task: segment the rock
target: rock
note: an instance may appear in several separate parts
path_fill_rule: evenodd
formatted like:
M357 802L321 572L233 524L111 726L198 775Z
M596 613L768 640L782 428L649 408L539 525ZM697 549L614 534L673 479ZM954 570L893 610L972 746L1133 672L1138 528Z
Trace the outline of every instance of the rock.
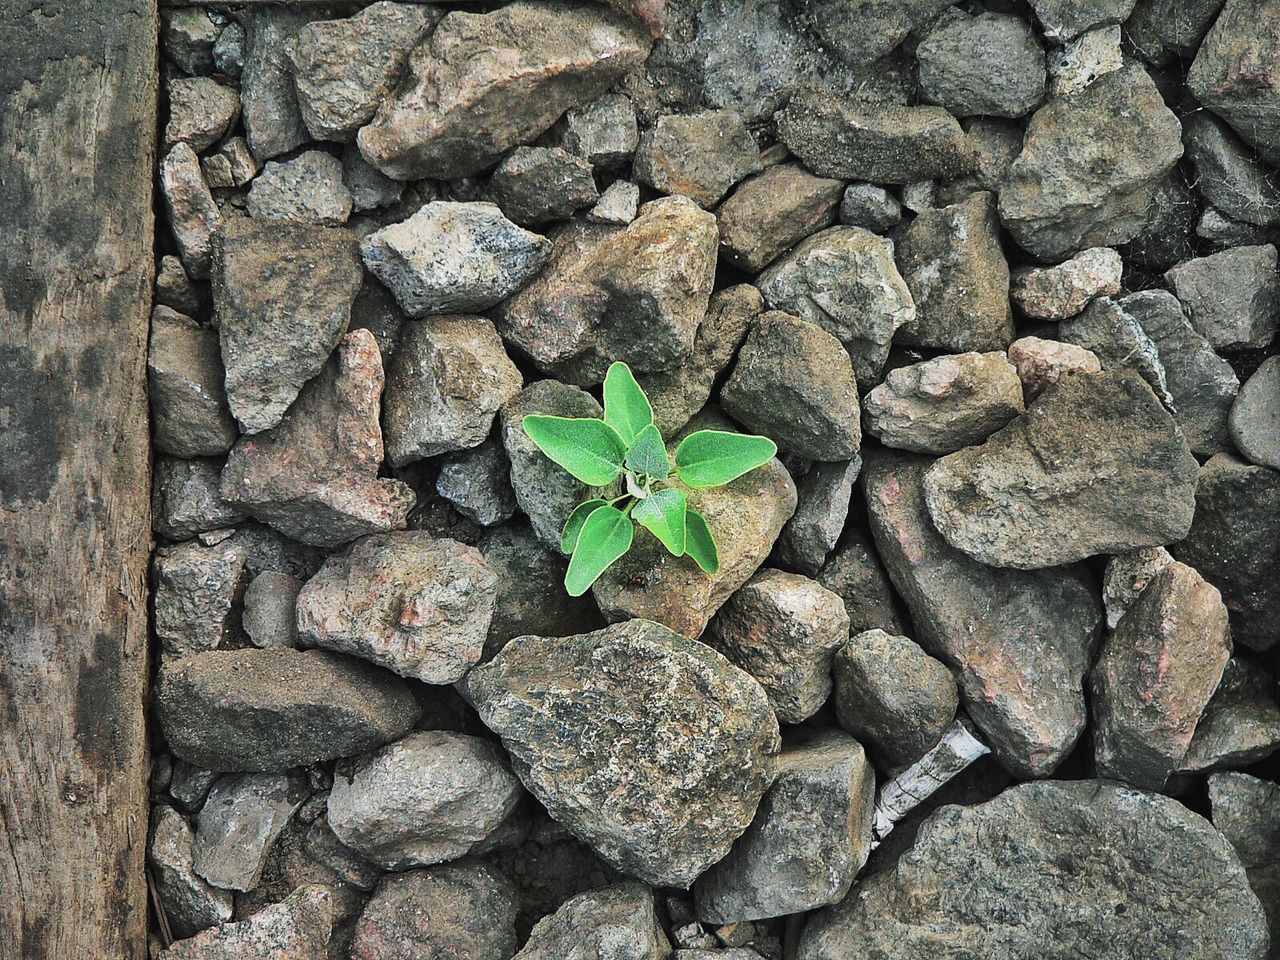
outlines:
M385 371L400 341L405 318L389 291L374 279L367 276L352 306L349 330L366 329L372 333L377 343Z
M655 914L653 889L634 881L629 881L580 894L566 901L553 913L543 918L535 925L525 946L516 956L515 960L561 960L570 956L576 960L658 960L669 955L668 943Z
M1277 273L1277 253L1275 245L1235 247L1215 254L1185 261L1170 269L1164 277L1181 303L1195 329L1216 349L1231 351L1267 347L1280 327L1280 277Z
M1231 846L1205 820L1172 799L1097 780L1024 783L976 806L947 805L931 815L893 867L867 877L856 896L810 919L800 940L798 960L865 954L916 960L973 953L994 957L1040 956L1047 944L1071 956L1214 956L1258 960L1266 956L1266 932L1261 910Z
M1188 116L1184 124L1184 141L1188 158L1194 170L1197 190L1207 201L1229 218L1248 224L1266 226L1280 221L1280 189L1273 176L1230 128L1207 111L1199 111Z
M1208 778L1208 791L1212 809L1213 824L1222 832L1238 854L1252 888L1258 897L1265 912L1273 943L1280 935L1280 870L1276 867L1280 858L1280 838L1277 834L1277 817L1280 812L1280 787L1273 783L1240 773L1217 773Z
M496 412L522 389L522 375L506 354L494 325L484 318L465 316L437 316L406 327L388 370L383 413L388 459L393 466L400 466L441 453L477 447L489 435Z
M449 540L437 540L420 531L401 531L364 537L341 554L331 556L314 578L304 586L297 600L298 635L307 643L359 657L398 673L433 685L457 682L479 658L489 629L498 583L497 575L477 549Z
M361 285L361 271L354 238L344 231L308 225L229 219L217 231L213 261L213 294L226 374L226 391L231 411L246 433L256 433L278 425L306 382L318 374L346 329L353 300Z
M258 173L261 167L250 151L244 137L233 137L228 139L217 153L207 156L201 160L201 168L210 189L237 187L249 184Z
M762 169L757 145L739 114L733 111L720 110L683 115L661 115L653 128L641 135L635 157L634 172L637 179L662 193L685 195L704 208L714 207L737 181Z
M470 960L509 960L516 947L515 922L517 902L511 883L487 865L466 863L445 865L389 876L382 880L357 922L350 953L351 960L416 960L433 957L455 957Z
M1061 42L1075 38L1086 31L1102 26L1124 23L1134 6L1134 0L1032 0L1031 5L1043 28L1046 38Z
M169 103L169 119L165 129L164 141L166 150L179 142L187 142L197 154L202 152L220 140L236 120L240 110L240 99L235 90L222 85L208 77L175 78L166 83Z
M706 923L722 924L798 913L837 902L845 896L870 852L875 775L859 742L838 731L825 730L788 745L776 760L777 776L746 833L736 841L729 854L700 877L694 888L699 919Z
M559 146L597 167L609 167L624 163L634 154L639 141L636 112L629 98L622 94L610 93L590 102L568 109L557 125L555 132Z
M425 177L449 179L477 172L493 164L508 148L528 142L551 126L567 109L587 103L604 93L624 74L641 63L648 51L650 40L634 21L600 6L519 2L483 15L454 11L441 21L428 41L416 48L409 59L407 76L396 96L383 102L372 122L357 134L361 152L372 164L394 179L409 180Z
M284 46L291 67L301 118L314 139L343 141L353 139L358 129L372 120L380 103L391 96L403 74L409 53L444 14L434 7L382 0L345 19L314 21L301 28Z
M232 916L233 902L232 893L216 889L194 872L192 847L194 835L186 820L173 808L163 804L157 804L152 807L147 853L147 860L157 893L174 935L179 938L189 937L206 928L228 922Z
M1211 205L1206 207L1195 224L1195 236L1207 241L1209 250L1220 250L1233 247L1265 244L1270 237L1268 229L1229 218Z
M211 74L214 67L212 52L214 44L219 36L219 28L210 18L206 10L197 7L168 9L160 15L160 42L164 55L189 75Z
M1223 0L1138 0L1125 24L1126 32L1138 53L1149 62L1158 66L1167 65L1172 59L1193 57L1200 43L1223 4Z
M304 581L318 570L325 555L320 549L291 540L264 524L250 521L232 531L215 531L200 538L213 544L222 539L230 539L246 550L246 567L252 577L266 571L284 572Z
M835 650L848 639L848 616L840 597L807 577L774 569L762 569L730 596L711 623L704 641L761 684L780 723L797 724L811 717L825 702L831 690L831 663Z
M1226 613L1218 590L1204 581L1191 567L1173 562L1156 575L1125 613L1103 646L1090 680L1096 767L1100 775L1158 791L1182 762L1199 719L1220 680L1232 649Z
M337 226L346 222L352 210L351 196L343 181L342 164L335 156L321 150L309 150L285 162L267 161L262 172L253 182L247 197L247 208L253 218Z
M778 259L755 281L770 308L789 312L819 325L843 344L854 361L859 385L865 390L877 382L896 331L916 317L916 308L911 293L895 266L893 241L858 227L836 226L815 234Z
M243 626L251 641L258 647L298 647L298 635L296 621L296 602L303 583L289 574L273 571L265 571L254 578L244 593Z
M1117 24L1090 30L1053 51L1048 62L1051 97L1063 97L1080 92L1102 76L1121 69L1125 64L1121 48L1121 29Z
M241 23L233 21L222 29L212 50L212 56L216 70L233 79L240 79L242 75L247 41L247 32Z
M820 0L798 0L797 9L805 28L812 31L844 61L856 65L870 64L893 49L913 31L925 24L947 7L941 0L906 0L883 9L857 6L839 10L831 8Z
M155 282L155 300L158 305L168 307L177 312L188 316L196 312L201 308L202 300L186 273L181 261L177 256L165 255L160 259Z
M1108 558L1103 577L1103 600L1106 613L1106 624L1108 629L1114 629L1122 617L1156 576L1174 560L1164 547L1151 547L1125 552Z
M148 383L154 442L158 450L185 458L219 455L229 451L237 436L236 425L229 412L223 387L224 373L218 345L218 332L166 307L158 306L153 310L147 363Z
M326 886L311 884L296 888L284 901L267 906L247 919L206 930L189 939L176 942L159 954L159 960L310 960L323 956L333 931L333 891Z
M271 773L232 774L220 777L213 785L199 815L194 848L194 870L214 886L230 890L249 891L258 886L271 847L310 792L304 775L296 771L287 774Z
M191 276L200 279L208 276L213 234L222 218L202 174L198 158L189 144L183 142L175 145L165 156L160 165L160 186L164 199L169 222L182 262Z
M1008 351L1009 360L1015 367L1022 384L1025 401L1029 403L1045 390L1066 376L1099 372L1102 368L1098 357L1091 351L1074 344L1041 339L1036 337L1023 337L1010 344Z
M1115 250L1103 246L1083 251L1063 263L1048 267L1032 266L1016 268L1011 275L1011 295L1014 302L1027 317L1045 320L1063 320L1079 314L1095 297L1119 295L1124 261Z
M849 356L841 342L820 327L776 310L760 316L752 325L729 378L720 391L721 403L729 414L755 432L773 438L781 449L815 460L846 460L856 455L861 438L857 386Z
M295 85L287 53L289 43L314 16L304 9L273 6L252 9L245 16L246 37L244 46L241 85L242 110L247 142L254 156L261 161L284 154L306 142L309 138L298 104Z
M1004 350L1013 338L1013 324L1009 301L1009 270L1002 251L992 195L978 192L955 205L922 212L905 231L898 246L898 263L915 305L914 316L907 319L894 339L901 344L958 352Z
M327 819L321 814L312 821L303 838L303 851L307 858L329 869L344 883L363 891L371 891L382 877L382 870L340 842L328 825ZM317 796L312 797L313 802L327 804L327 797Z
M772 166L743 182L716 212L720 233L720 256L727 263L752 273L759 272L780 255L805 238L829 226L834 220L843 189L843 182L814 176L794 162Z
M978 16L958 18L930 32L916 48L922 97L927 102L942 106L955 116L988 115L1016 118L1035 110L1045 95L1045 57L1030 25L1020 17L996 13L985 13Z
M639 204L639 187L630 181L618 180L609 185L600 195L600 199L586 215L587 222L594 223L624 226L630 223L636 218Z
M1143 224L1133 239L1118 249L1129 267L1156 272L1163 271L1195 254L1197 245L1192 233L1200 210L1198 199L1187 185L1182 175L1176 171L1159 182L1143 219Z
M488 197L515 223L530 225L565 219L584 207L592 206L599 198L590 161L557 147L516 147L493 172L488 189Z
M1187 74L1187 85L1198 102L1228 122L1245 141L1258 150L1263 159L1272 164L1280 163L1280 120L1276 114L1276 99L1280 94L1280 68L1277 64L1277 53L1280 49L1280 5L1274 0L1229 0L1205 37Z
M981 564L948 544L932 525L925 503L924 481L931 462L926 458L884 451L868 456L863 475L871 531L892 583L910 611L917 638L926 651L955 669L964 708L979 726L1002 764L1021 776L1047 776L1071 750L1085 727L1086 713L1082 683L1094 653L1102 611L1090 576L1078 566L1032 571L996 570Z
M225 541L212 547L194 542L159 548L155 554L152 566L154 597L154 629L166 657L177 657L189 652L217 649L233 637L239 625L235 610L246 584L244 549Z
M896 197L882 187L868 183L853 183L845 189L840 205L839 218L842 224L860 227L874 233L884 233L902 221L902 208Z
M1214 455L1201 469L1197 486L1195 518L1186 537L1172 548L1174 557L1191 566L1220 590L1231 616L1233 640L1254 650L1268 650L1280 640L1280 598L1275 590L1275 571L1280 560L1280 472L1245 463L1226 453Z
M863 180L875 183L907 184L930 179L947 179L967 173L971 163L965 136L957 121L942 108L931 106L909 107L861 104L805 91L796 94L776 116L778 136L806 167L820 176L846 180Z
M1179 123L1142 67L1134 65L1107 74L1076 94L1051 100L1030 119L1021 153L1013 163L999 199L1000 219L1019 245L1038 257L1059 261L1086 247L1111 245L1133 239L1142 228L1162 177L1172 169L1182 154Z
M835 709L840 726L866 745L883 769L896 769L915 763L938 742L956 715L958 700L957 684L949 669L906 637L892 635L878 628L855 634L837 650L834 659Z
M990 117L970 117L962 123L973 152L973 170L968 176L938 184L938 203L953 204L963 199L970 193L977 191L999 192L1007 175L1010 166L1021 150L1023 139L1023 126L1018 122Z
M819 583L843 598L850 620L850 633L855 635L871 629L880 629L899 635L905 628L895 608L888 579L873 548L860 533L848 537L829 559L817 576Z
M395 205L400 200L406 184L386 177L363 158L354 146L348 144L343 153L343 181L351 197L352 209L358 213Z
M1139 312L1146 314L1151 310L1130 311L1124 302L1101 296L1092 302L1081 314L1058 325L1058 334L1066 341L1088 350L1097 356L1105 370L1131 369L1141 376L1166 406L1173 407L1174 403L1168 389L1168 376L1162 363L1158 348L1137 316Z
M1245 766L1267 758L1280 748L1280 709L1277 705L1273 683L1266 672L1248 660L1231 658L1224 669L1221 681L1201 715L1179 769L1183 773L1198 773L1210 770Z
M1197 464L1171 418L1136 372L1123 370L1068 377L1043 394L1027 411L982 444L941 458L925 477L925 493L931 519L948 542L980 562L1029 570L1070 562L1094 555L1174 542L1187 535L1193 517Z
M483 526L491 526L506 522L518 508L510 482L510 463L501 445L493 439L487 439L482 445L448 456L442 464L436 482L436 491L467 519Z
M717 243L716 219L684 197L665 197L643 205L636 220L622 229L573 221L555 235L552 257L540 276L501 306L496 323L504 339L524 352L540 368L564 381L586 386L601 381L611 361L626 361L636 373L672 368L690 355L699 323L705 315L714 280Z
M797 485L797 509L784 527L777 544L777 555L784 566L811 577L816 576L839 539L847 518L853 485L861 468L861 458L857 456L847 461L816 462Z
M1272 357L1264 360L1240 390L1229 415L1229 428L1232 441L1244 456L1254 463L1280 470L1280 359Z
M343 843L386 869L398 870L452 860L483 849L484 842L514 810L523 791L493 744L476 737L440 731L424 731L411 734L357 760L353 775L336 777L328 802L328 824Z
M617 868L656 885L685 887L722 856L748 825L770 780L769 757L780 747L777 722L760 685L713 650L650 621L632 620L600 631L559 639L524 636L508 644L494 660L471 671L466 688L485 724L500 735L524 783L552 815Z
M151 504L153 529L158 535L173 540L185 540L207 531L233 526L246 519L244 514L221 498L219 491L221 463L211 460L182 460L160 455L156 460L153 470Z
M270 771L353 754L390 741L412 727L421 710L401 680L371 665L324 651L300 651L284 648L198 652L161 665L154 700L160 725L174 754L198 766L217 771Z
M1001 352L948 355L891 370L885 380L866 395L863 406L867 429L887 446L925 453L946 454L981 442L1023 412L1022 385L1018 373Z

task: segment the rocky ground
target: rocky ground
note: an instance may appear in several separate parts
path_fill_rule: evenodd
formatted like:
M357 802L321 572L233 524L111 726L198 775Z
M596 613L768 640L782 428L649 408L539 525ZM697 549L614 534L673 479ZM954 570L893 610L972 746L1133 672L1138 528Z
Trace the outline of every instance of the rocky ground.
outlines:
M383 2L340 6L168 7L163 16L162 228L149 366L154 435L154 803L148 849L156 951L167 960L800 960L1075 957L1264 959L1280 950L1280 719L1276 683L1280 634L1280 178L1280 0L901 0L891 5L790 0L627 0L429 5ZM619 359L635 369L668 440L705 425L768 434L780 458L727 486L690 495L721 541L717 575L668 555L649 533L580 600L565 596L559 528L589 490L546 459L520 429L526 413L599 417L603 371Z

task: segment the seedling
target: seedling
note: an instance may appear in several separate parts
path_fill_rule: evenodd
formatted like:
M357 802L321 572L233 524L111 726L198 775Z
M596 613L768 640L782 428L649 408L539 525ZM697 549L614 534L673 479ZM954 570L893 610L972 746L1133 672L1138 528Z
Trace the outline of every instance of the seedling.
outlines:
M592 487L605 487L622 477L622 493L612 499L594 498L578 505L569 516L562 532L561 550L572 555L564 581L567 592L574 597L584 594L609 566L626 554L633 544L635 523L650 531L676 558L688 554L705 573L719 570L718 546L706 518L688 506L687 491L672 484L673 466L653 417L652 407L626 363L612 363L604 381L604 419L529 415L522 420L524 431L544 454L580 481ZM776 445L766 437L702 429L683 438L675 453L674 473L682 485L695 491L723 485L767 463L776 454Z

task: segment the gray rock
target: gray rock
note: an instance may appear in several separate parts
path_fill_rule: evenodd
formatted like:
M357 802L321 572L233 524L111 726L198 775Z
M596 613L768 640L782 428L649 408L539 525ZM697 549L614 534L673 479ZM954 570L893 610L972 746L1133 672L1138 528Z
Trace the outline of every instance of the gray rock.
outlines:
M1261 364L1240 390L1229 415L1229 429L1232 440L1243 455L1253 463L1280 470L1280 358L1270 357Z
M720 256L725 262L752 273L759 272L780 255L805 238L832 224L844 185L840 181L813 176L796 163L773 165L743 182L716 212L720 233Z
M245 58L245 48L247 44L247 32L241 23L233 21L223 28L212 48L212 57L216 70L233 79L241 79Z
M267 906L247 919L206 930L189 939L176 942L159 954L159 960L305 960L324 956L332 935L334 922L333 891L325 885L308 884L296 888L285 900Z
M1258 897L1265 913L1273 944L1280 935L1280 839L1276 826L1280 815L1280 786L1242 773L1215 773L1208 781L1213 823L1234 847L1243 865L1251 887Z
M586 215L586 219L592 223L625 226L634 220L638 212L640 192L637 184L624 180L617 180L612 183L601 193L598 201Z
M382 877L382 870L343 844L333 832L324 816L319 814L309 825L303 838L303 851L309 859L329 869L345 883L364 891L371 891ZM311 803L327 804L327 795L323 796L316 794L311 799Z
M1157 272L1165 270L1195 254L1197 246L1193 233L1200 207L1197 197L1187 185L1182 175L1176 171L1159 182L1143 219L1142 225L1130 241L1119 248L1126 264L1134 268Z
M185 540L207 531L234 526L245 519L244 514L221 498L219 491L221 464L213 460L182 460L160 455L153 468L151 505L153 530L160 536L173 540Z
M1137 64L1106 74L1080 92L1053 100L1037 111L1029 123L1022 151L1011 167L999 200L1000 219L1021 246L1040 258L1060 260L1085 247L1111 245L1133 239L1142 229L1160 182L1182 156L1181 127L1144 70Z
M976 116L965 119L962 124L972 151L972 170L965 176L935 183L937 204L948 205L957 203L976 191L999 192L1013 161L1021 151L1024 131L1021 123L1001 118Z
M170 795L179 809L188 813L195 813L203 804L208 792L219 776L217 772L194 766L181 760L174 760L169 788Z
M973 955L1006 958L1041 956L1048 943L1066 956L1218 956L1235 960L1263 960L1268 939L1262 912L1231 845L1203 819L1174 800L1098 780L1022 783L977 806L946 805L924 822L911 846L887 869L866 878L857 895L811 919L801 937L798 960L862 954L916 960Z
M870 64L893 49L912 32L946 9L947 5L943 0L906 0L886 6L872 5L857 5L836 9L820 0L797 0L797 11L803 27L813 32L845 62L855 65Z
M1246 659L1231 658L1224 669L1221 681L1200 717L1179 769L1181 773L1198 773L1216 769L1242 767L1264 759L1280 749L1280 711L1270 676L1261 668Z
M1134 0L1031 0L1031 4L1047 38L1061 42L1069 40L1097 27L1124 23L1134 6Z
M199 814L193 851L195 871L214 886L230 890L249 891L258 886L271 847L310 792L302 772L294 771L286 774L274 773L231 774L221 777L214 783Z
M380 103L392 95L403 74L409 53L444 14L434 7L381 0L347 19L314 21L301 28L285 45L302 119L313 139L342 141L354 138L358 129L372 120Z
M488 866L476 863L445 865L388 876L379 885L358 919L351 947L352 960L414 960L451 957L469 960L509 960L516 948L515 920L518 902L510 882Z
M174 935L179 938L189 937L206 928L230 921L233 907L233 897L229 891L216 889L195 873L193 865L193 831L181 814L168 805L156 804L152 809L147 852L147 861L161 902Z
M410 729L421 711L404 682L370 664L324 651L298 651L286 647L200 652L160 665L154 700L160 726L175 756L214 771L270 771L349 755L386 743Z
M281 155L305 143L309 138L297 101L296 90L287 53L289 41L314 17L304 8L281 6L254 7L243 18L246 30L241 81L242 110L247 142L254 156L261 161Z
M357 134L361 153L375 166L394 179L453 178L477 172L492 164L510 147L528 142L551 126L569 108L587 103L604 93L625 73L640 64L649 50L649 36L636 22L600 6L519 2L482 15L456 11L442 19L430 38L410 55L407 76L396 96L383 102L372 122Z
M739 353L733 369L719 396L726 412L755 432L773 438L780 448L813 460L846 460L857 454L861 437L857 386L849 356L841 342L820 326L773 310L756 318Z
M740 115L734 111L720 110L683 115L665 115L658 118L655 126L641 135L635 157L634 172L637 179L663 193L684 195L705 208L714 207L737 182L762 169L758 147Z
M160 185L170 226L183 264L190 275L196 279L208 277L214 232L221 221L221 216L203 176L198 158L189 144L183 142L175 145L165 156L160 165Z
M230 541L225 541L213 546L192 542L157 549L152 565L154 629L166 657L177 657L189 652L217 649L233 637L239 628L237 606L247 583L244 550Z
M595 166L608 167L623 163L633 155L639 142L639 137L635 107L624 94L610 93L590 102L569 109L558 123L554 133L559 146Z
M168 307L181 314L190 315L198 311L202 305L202 299L189 278L179 258L171 254L160 257L155 283L155 299L157 304Z
M1195 172L1195 188L1206 200L1230 219L1248 224L1266 226L1280 221L1280 187L1273 176L1230 128L1207 111L1199 111L1189 115L1184 124L1184 139L1187 155Z
M849 461L815 462L797 485L797 509L784 527L777 544L777 555L783 566L815 578L839 539L847 518L853 485L861 468L861 457L855 456Z
M694 888L700 921L721 924L794 914L835 903L844 897L870 852L875 775L859 742L838 731L825 730L788 744L776 760L776 779L762 800L753 823L727 855L699 878Z
M924 453L945 454L981 442L1023 412L1022 384L1015 369L1002 352L948 355L891 370L883 382L870 391L862 402L867 429L887 446Z
M1103 579L1103 600L1106 613L1106 624L1108 629L1114 629L1122 617L1156 576L1174 560L1166 549L1161 546L1134 550L1108 557Z
M842 598L850 618L850 632L854 635L872 629L882 629L893 634L901 634L905 628L895 608L890 584L873 547L860 533L845 538L844 543L833 553L817 576L819 582Z
M869 183L854 183L845 188L840 204L839 217L841 223L862 228L874 233L884 233L902 221L902 208L897 198L883 187Z
M566 901L553 913L540 920L534 927L525 946L516 955L515 960L560 960L571 957L575 960L660 960L669 955L669 945L656 916L653 889L633 880L580 894Z
M730 596L710 624L704 641L761 684L780 723L797 724L809 718L824 704L831 690L831 663L836 649L849 638L848 614L840 597L807 577L774 569L762 569Z
M253 182L247 197L247 208L253 218L337 226L346 222L352 210L351 196L343 181L342 164L336 157L322 150L304 151L286 162L266 161L262 172Z
M617 868L654 884L685 887L727 852L731 843L746 829L770 780L769 757L780 747L777 722L760 685L711 649L654 623L636 619L595 632L561 639L526 637L510 642L494 660L471 671L466 689L486 725L500 735L523 781L551 814Z
M887 770L905 767L922 758L938 741L956 716L959 690L950 670L906 637L892 635L879 628L855 634L836 651L834 662L835 710L840 726L866 745L880 765Z
M203 152L221 139L238 117L240 109L240 99L235 90L207 77L175 78L168 79L166 85L169 103L169 119L165 129L164 144L166 150L179 142L187 142L197 154Z
M958 18L930 32L916 48L922 97L926 102L940 105L956 116L985 115L1020 117L1036 108L1045 95L1045 57L1029 23L1016 15L985 13L975 17Z
M189 75L207 74L213 72L214 64L212 51L220 32L219 27L211 20L207 11L198 7L166 9L160 16L160 42L164 55Z
M1137 0L1132 12L1125 25L1126 32L1139 54L1152 64L1163 67L1176 58L1191 58L1223 5L1223 0Z
M1267 244L1260 246L1242 246L1179 263L1165 274L1165 279L1181 303L1195 329L1216 349L1231 351L1267 347L1280 327L1280 276L1277 272L1277 253L1275 245Z
M351 198L352 211L363 212L394 205L400 200L406 184L386 177L363 158L354 146L349 144L342 155L343 182Z
M239 136L227 139L218 152L204 157L201 161L201 168L210 189L224 189L243 186L251 182L260 170L260 164L253 156L244 138Z
M1209 250L1219 250L1234 247L1265 244L1271 237L1270 229L1232 219L1208 204L1195 222L1195 236L1207 241Z
M285 572L265 571L256 576L245 591L243 602L243 627L252 642L259 647L298 647L298 635L296 621L296 602L303 583Z
M580 209L594 205L599 198L590 161L558 147L517 147L499 165L490 179L487 196L505 215L518 224L531 225L566 219Z
M852 358L860 387L866 390L877 382L896 331L917 316L911 292L895 266L893 241L858 227L836 226L812 235L774 263L757 278L757 285L771 309L785 311L819 325L843 344Z
M1280 5L1274 0L1229 0L1205 37L1187 74L1187 86L1198 102L1226 120L1245 141L1255 148L1268 163L1280 163L1280 120L1275 109L1276 98L1280 93L1280 68L1277 64L1277 53L1280 48Z
M1149 314L1151 309L1136 311L1127 308L1128 298L1120 302L1108 297L1100 297L1092 302L1081 314L1060 324L1057 333L1065 341L1085 349L1097 356L1104 370L1131 369L1141 376L1166 406L1173 408L1174 402L1168 388L1168 378L1158 348L1139 319L1138 313Z
M390 292L373 278L367 276L352 306L349 330L366 329L372 333L377 343L385 371L389 367L391 358L400 341L405 318Z
M148 385L154 444L163 452L186 458L220 455L228 451L238 435L228 407L223 387L224 373L218 345L218 332L164 306L153 309L147 363Z
M1121 48L1121 29L1117 24L1089 30L1051 53L1048 63L1051 96L1058 98L1080 92L1102 76L1121 69L1125 64Z
M399 674L433 684L455 683L479 660L489 628L497 591L498 577L477 549L449 540L438 540L421 531L399 531L362 538L343 553L331 556L314 578L307 582L297 599L297 632L304 642L366 659Z
M328 800L328 821L341 842L387 869L399 870L452 860L479 850L515 808L523 791L494 745L480 738L441 731L421 731L408 736L358 760L350 777L337 776Z
M1063 320L1078 314L1096 297L1119 295L1124 261L1114 249L1098 247L1083 251L1063 263L1047 267L1031 266L1017 268L1011 272L1011 295L1015 304L1028 317L1045 320Z
M1030 570L1070 562L1094 555L1174 542L1185 536L1192 523L1197 465L1175 423L1136 372L1123 370L1065 378L1044 394L1022 415L979 446L959 451L939 460L924 480L930 518L949 542L982 563Z
M449 456L443 462L436 480L436 491L462 515L473 522L486 527L506 522L515 512L518 507L510 481L510 463L502 446L496 440L488 439L479 446Z

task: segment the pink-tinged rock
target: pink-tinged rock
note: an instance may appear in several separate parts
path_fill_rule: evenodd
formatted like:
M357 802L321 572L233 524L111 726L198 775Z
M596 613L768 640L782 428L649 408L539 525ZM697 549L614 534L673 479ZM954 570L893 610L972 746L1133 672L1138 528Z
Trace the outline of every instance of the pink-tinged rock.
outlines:
M1077 345L1030 336L1015 341L1008 347L1008 357L1016 369L1023 386L1024 399L1028 402L1065 376L1081 373L1098 373L1101 369L1099 358L1091 351Z
M188 273L195 278L207 277L209 273L213 234L222 218L206 183L196 153L187 142L179 142L162 160L160 170L160 184L169 218L170 226L177 244L179 253Z
M1095 247L1081 252L1069 260L1057 265L1018 268L1012 272L1011 296L1017 306L1029 317L1047 320L1060 320L1079 314L1095 296L1117 296L1121 290L1122 258L1115 250L1104 247Z

